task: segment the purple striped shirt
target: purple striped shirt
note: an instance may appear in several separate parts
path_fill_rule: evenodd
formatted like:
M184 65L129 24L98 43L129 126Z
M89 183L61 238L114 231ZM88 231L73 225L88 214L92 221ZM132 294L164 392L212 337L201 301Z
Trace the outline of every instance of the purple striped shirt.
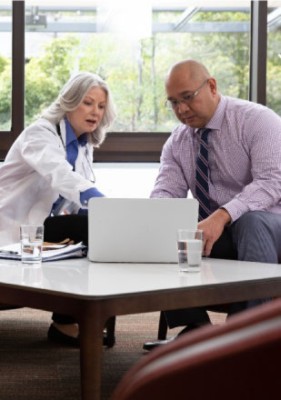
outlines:
M251 102L224 96L221 96L216 112L206 126L212 130L209 135L209 160L210 176L209 189L212 211L223 206L229 213L233 221L237 220L241 215L248 211L259 210L265 210L281 214L281 118L267 107ZM172 133L163 148L159 173L150 197L187 197L189 189L195 198L195 162L199 148L199 138L195 129L181 123Z

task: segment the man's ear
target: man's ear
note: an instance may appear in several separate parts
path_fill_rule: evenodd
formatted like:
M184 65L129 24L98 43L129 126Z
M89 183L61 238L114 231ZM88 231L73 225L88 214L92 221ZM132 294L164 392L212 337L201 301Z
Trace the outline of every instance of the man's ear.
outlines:
M211 78L208 79L208 84L211 90L211 92L213 95L217 94L217 84L216 79L211 77Z

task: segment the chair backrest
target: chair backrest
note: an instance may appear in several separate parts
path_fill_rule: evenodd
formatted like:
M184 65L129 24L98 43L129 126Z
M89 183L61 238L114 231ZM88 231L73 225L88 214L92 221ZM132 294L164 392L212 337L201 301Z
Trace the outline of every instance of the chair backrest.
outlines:
M239 398L246 399L253 399L262 397L271 399L280 398L279 387L280 372L278 367L281 353L281 300L279 299L231 317L223 326L206 326L185 335L164 347L155 350L129 370L117 387L112 396L112 400L147 400L180 398L185 399L194 398L198 400L208 398L235 400Z

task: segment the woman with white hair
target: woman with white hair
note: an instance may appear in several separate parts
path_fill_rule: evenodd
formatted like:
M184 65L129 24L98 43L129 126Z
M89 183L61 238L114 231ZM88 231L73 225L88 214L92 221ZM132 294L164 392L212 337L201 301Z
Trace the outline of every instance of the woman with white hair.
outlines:
M20 224L45 224L45 240L55 241L70 237L76 241L82 240L87 241L87 206L89 198L104 196L96 187L92 164L94 147L99 147L105 138L106 134L115 117L114 107L109 89L105 81L95 74L87 72L81 72L69 79L56 99L38 120L25 129L17 138L10 149L4 162L0 169L0 245L19 242ZM54 322L50 327L48 335L50 339L74 345L79 344L78 333L78 327L71 318L54 314L53 318Z

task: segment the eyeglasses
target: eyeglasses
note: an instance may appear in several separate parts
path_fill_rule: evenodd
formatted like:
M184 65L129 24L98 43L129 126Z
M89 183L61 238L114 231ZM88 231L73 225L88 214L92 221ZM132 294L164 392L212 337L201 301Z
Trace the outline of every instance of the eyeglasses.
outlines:
M181 99L177 100L171 99L167 99L165 103L166 107L170 110L176 110L181 103L185 104L185 105L189 106L194 99L199 93L200 91L203 87L209 80L210 79L206 79L195 91L190 93L190 94L183 95Z

